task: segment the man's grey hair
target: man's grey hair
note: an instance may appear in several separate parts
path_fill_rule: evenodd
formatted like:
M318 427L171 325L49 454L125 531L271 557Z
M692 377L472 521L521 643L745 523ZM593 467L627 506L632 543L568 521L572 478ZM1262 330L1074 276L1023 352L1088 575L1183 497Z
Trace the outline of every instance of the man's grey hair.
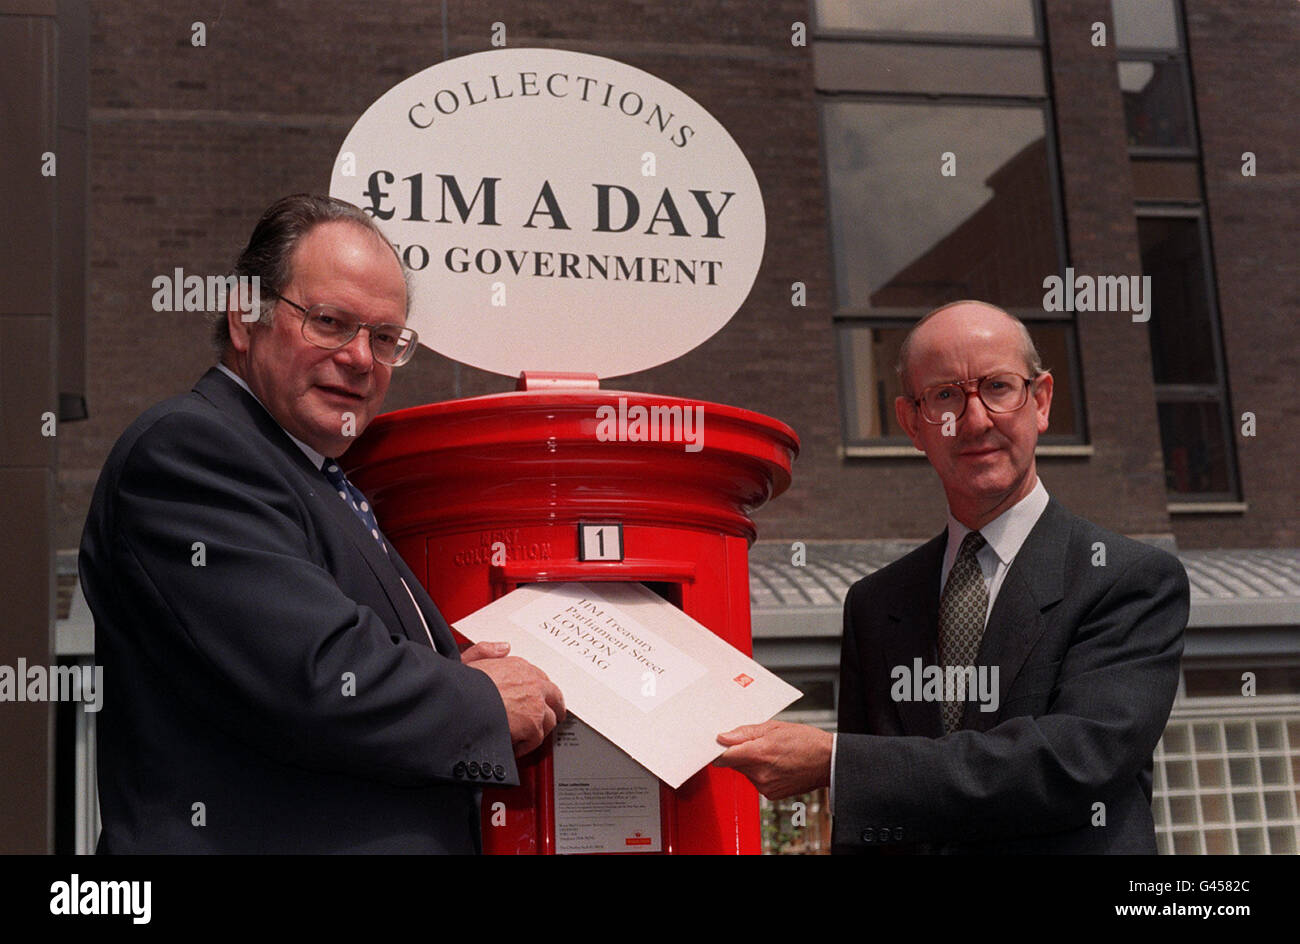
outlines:
M235 262L234 273L236 277L258 277L262 289L258 322L270 325L277 300L272 293L283 291L293 280L293 255L301 239L322 223L346 222L363 227L394 252L406 283L407 315L410 309L411 287L410 272L375 221L355 205L333 197L300 193L283 197L268 207L256 224L248 243ZM213 323L212 340L219 354L224 355L230 344L229 327L226 312L222 311Z
M986 302L970 299L964 299L947 303L929 312L914 325L905 337L900 347L896 369L906 396L913 397L908 371L912 344L917 330L929 320L944 311L955 306L965 304L977 304L998 311L1015 323L1020 335L1022 357L1032 379L1045 372L1041 357L1026 326L1022 320L1004 309Z

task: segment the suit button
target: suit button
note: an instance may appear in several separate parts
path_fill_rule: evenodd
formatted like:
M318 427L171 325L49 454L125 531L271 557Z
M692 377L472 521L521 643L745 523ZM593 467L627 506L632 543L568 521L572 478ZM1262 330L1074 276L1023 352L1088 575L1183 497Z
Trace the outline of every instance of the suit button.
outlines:
M490 762L485 761L480 763L481 776L485 779L490 779L492 776L493 768Z
M466 773L466 763L463 761L458 761L454 766L453 771L454 777L463 778Z
M894 840L901 842L903 839L903 830L901 826L894 827Z
M475 778L480 777L480 770L478 762L472 761L468 763L467 770L470 777Z
M870 843L874 841L874 830L871 828L867 828L862 831L861 837L863 842Z
M502 781L505 779L506 773L503 765L497 764L493 769L493 775L497 781Z
M888 843L892 839L890 827L885 827L880 829L878 838L880 842Z

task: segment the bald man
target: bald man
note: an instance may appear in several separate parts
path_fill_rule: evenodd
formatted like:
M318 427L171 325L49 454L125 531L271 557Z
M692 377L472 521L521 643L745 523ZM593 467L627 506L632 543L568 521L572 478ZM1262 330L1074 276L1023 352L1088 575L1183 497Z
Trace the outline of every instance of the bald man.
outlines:
M836 852L1021 853L1155 853L1151 808L1152 755L1174 700L1189 604L1188 578L1175 557L1078 519L1049 496L1036 471L1035 445L1049 423L1053 384L1022 322L997 307L978 301L959 301L937 309L918 322L902 344L898 368L904 394L894 402L898 422L937 472L950 508L946 530L922 547L853 585L845 602L838 733L780 722L737 728L718 737L729 748L716 762L743 772L769 798L778 799L830 785Z

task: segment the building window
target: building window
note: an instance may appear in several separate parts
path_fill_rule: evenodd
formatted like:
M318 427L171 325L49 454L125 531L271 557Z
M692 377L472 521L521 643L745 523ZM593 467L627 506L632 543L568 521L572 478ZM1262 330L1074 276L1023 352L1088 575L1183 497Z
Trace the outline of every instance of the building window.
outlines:
M1199 152L1180 4L1173 0L1112 0L1120 88L1124 99L1143 273L1151 277L1151 317L1148 323L1158 418L1164 456L1167 495L1172 502L1235 502L1241 498L1236 468L1232 418L1228 394L1212 261L1211 239L1205 219Z
M1043 312L1044 277L1063 271L1067 260L1039 7L1033 0L986 0L962 3L933 0L863 4L820 0L814 3L814 74L818 92L831 233L845 444L850 449L908 445L894 418L894 399L901 393L894 369L899 346L909 327L931 308L966 297L998 304L1025 320L1056 379L1052 424L1043 444L1083 443L1085 435L1074 323L1070 314Z

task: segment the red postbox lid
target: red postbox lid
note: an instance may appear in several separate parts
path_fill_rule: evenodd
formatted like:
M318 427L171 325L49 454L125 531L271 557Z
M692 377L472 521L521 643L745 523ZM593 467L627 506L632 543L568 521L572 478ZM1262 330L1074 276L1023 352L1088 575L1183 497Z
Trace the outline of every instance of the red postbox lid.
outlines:
M604 512L620 521L679 522L753 536L749 513L788 488L799 441L791 427L765 415L734 406L684 398L620 391L555 389L510 392L418 406L379 416L345 457L349 475L384 509L388 529L400 531L437 522L444 527L457 521L479 528L567 517L574 506L595 517Z

